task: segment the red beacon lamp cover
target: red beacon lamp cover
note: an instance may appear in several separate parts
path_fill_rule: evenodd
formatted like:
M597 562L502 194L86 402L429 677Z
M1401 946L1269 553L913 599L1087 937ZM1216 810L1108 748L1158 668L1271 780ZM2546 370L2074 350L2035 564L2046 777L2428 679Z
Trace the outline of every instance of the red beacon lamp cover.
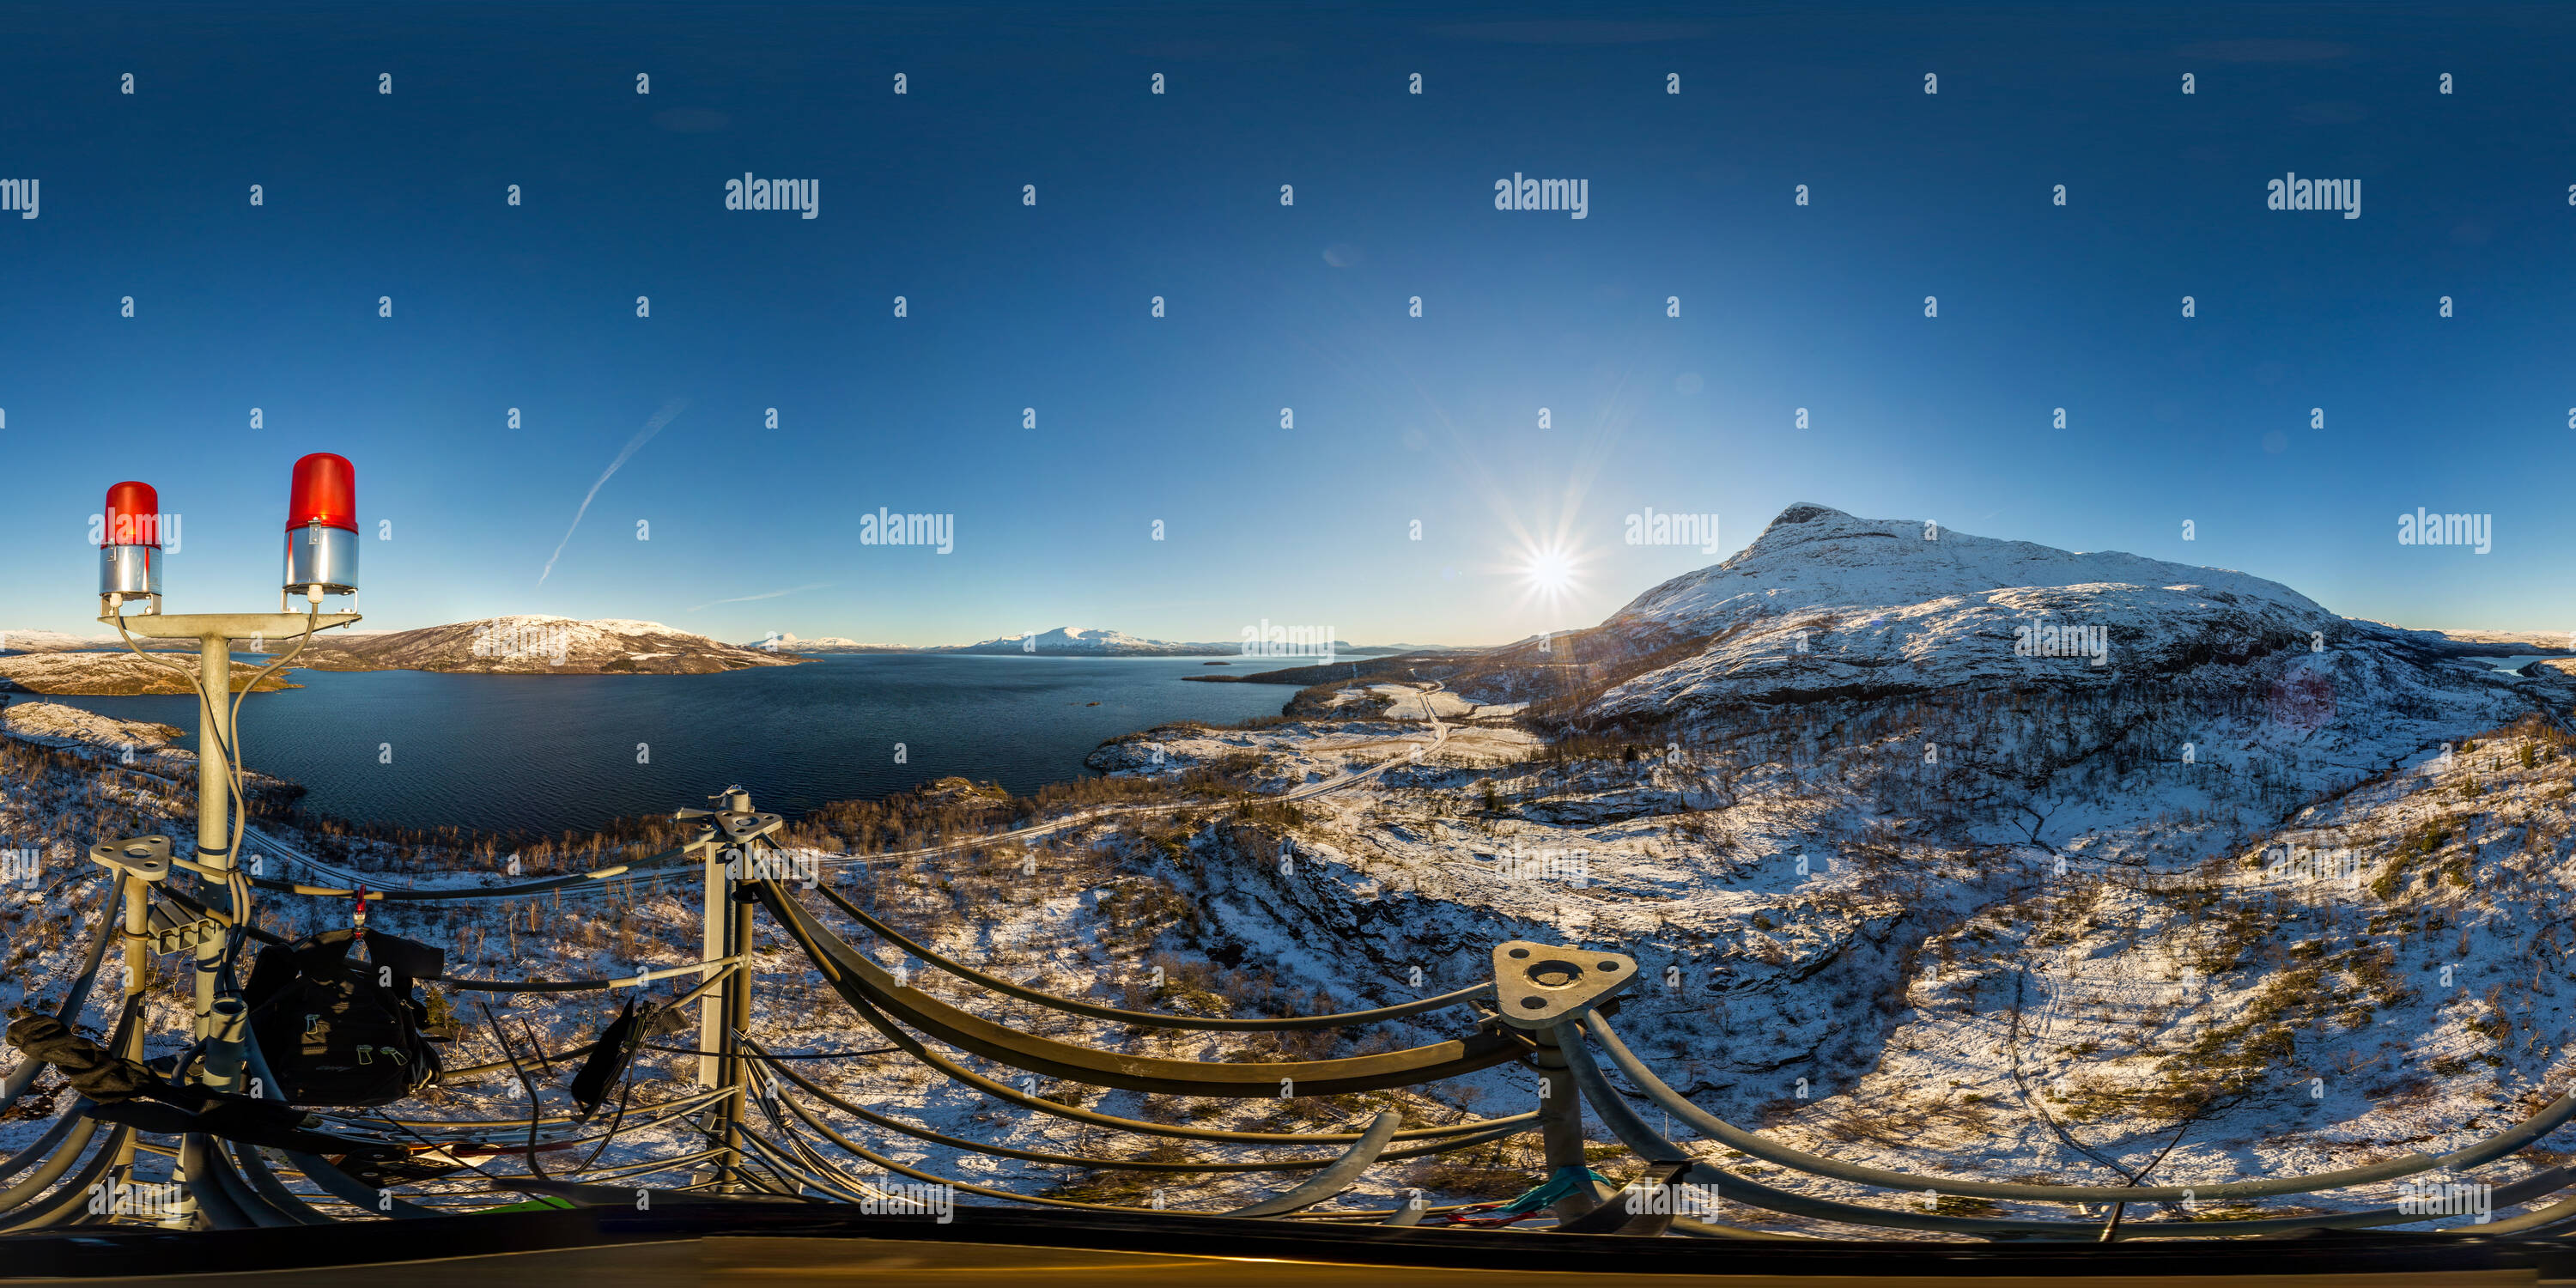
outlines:
M300 459L293 469L287 527L292 528L318 522L327 527L356 532L354 467L346 458L330 453L312 453Z
M106 495L100 546L138 546L160 548L158 493L151 485L136 480L112 484Z
M289 509L285 526L285 593L301 592L317 603L322 594L356 594L358 565L358 531L355 501L354 467L346 458L330 453L310 453L294 465L291 481Z
M156 489L140 481L122 481L109 487L101 520L99 582L103 614L124 612L127 603L140 603L146 613L157 612L161 586L161 517Z

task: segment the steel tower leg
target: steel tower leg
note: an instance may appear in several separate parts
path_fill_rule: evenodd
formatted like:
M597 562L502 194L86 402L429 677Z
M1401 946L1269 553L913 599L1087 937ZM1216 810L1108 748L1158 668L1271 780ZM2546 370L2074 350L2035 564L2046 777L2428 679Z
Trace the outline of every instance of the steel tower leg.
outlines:
M735 1030L748 1025L750 1019L752 974L750 956L754 935L754 905L747 902L729 901L731 928L725 955L739 958L725 987L728 1021L724 1044L726 1085L732 1093L723 1100L725 1163L733 1175L728 1188L742 1188L738 1173L744 1146L741 1127L750 1094L750 1064Z
M697 1173L699 1183L711 1179L727 1191L743 1189L742 1163L745 1140L742 1124L750 1088L750 1066L734 1033L748 1024L752 1011L751 965L747 955L755 935L752 905L735 901L751 870L734 870L728 860L752 854L754 842L783 825L778 815L753 815L748 793L735 786L716 796L723 810L682 809L673 816L680 821L707 820L683 850L703 863L702 981L715 980L719 971L732 970L735 974L705 991L700 1005L697 1081L701 1087L731 1091L697 1119L719 1138L722 1148L708 1170Z
M701 978L712 978L724 968L715 964L726 956L730 927L727 911L731 892L721 848L711 842L704 847L703 921L701 961L708 963ZM700 1003L698 1084L710 1089L724 1084L721 1057L713 1053L721 1051L728 1028L725 1013L732 992L728 985L710 990Z
M1549 1207L1560 1220L1571 1220L1594 1210L1603 1199L1591 1179L1585 1153L1581 1095L1552 1030L1540 1029L1530 1033L1538 1045L1531 1058L1541 1073L1543 1090L1539 1105L1544 1161L1550 1178L1566 1175L1569 1167L1580 1180L1579 1188Z
M229 725L229 639L211 634L200 638L200 707L198 828L195 861L223 873L235 867L230 849L230 790L229 761L224 749L235 741ZM210 936L195 948L194 1000L191 1038L201 1039L211 1036L217 974L225 947L222 936ZM226 906L230 905L230 890L224 891Z
M124 992L128 1009L146 988L150 966L148 909L149 887L140 877L123 876L124 902ZM114 1186L131 1182L137 1148L136 1135L125 1132L118 1145L115 1161L105 1180L114 1194ZM118 1056L140 1062L144 1055L146 1032L141 1013L137 1013Z
M221 875L233 868L230 840L230 759L225 749L231 745L229 636L211 633L200 637L198 823L194 860ZM226 938L216 934L201 940L194 949L191 1038L202 1040L215 1036L216 987ZM179 1212L162 1225L174 1228L193 1228L198 1224L184 1166L174 1160L172 1177L180 1184ZM233 905L228 881L217 875L209 879L224 887L224 903L238 917L244 910Z

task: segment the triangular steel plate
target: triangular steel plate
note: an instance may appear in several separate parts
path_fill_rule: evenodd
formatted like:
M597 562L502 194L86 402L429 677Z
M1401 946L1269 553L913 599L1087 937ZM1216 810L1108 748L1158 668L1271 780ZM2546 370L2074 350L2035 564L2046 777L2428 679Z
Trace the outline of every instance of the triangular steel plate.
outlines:
M166 878L171 870L172 840L169 836L155 835L96 843L88 852L88 860L110 868L123 871L144 882L159 882Z
M717 822L734 842L743 842L776 830L783 824L782 816L772 813L760 813L725 811L716 815Z
M1635 960L1624 955L1522 941L1507 941L1492 950L1499 1015L1507 1024L1531 1030L1551 1027L1588 1011L1600 1000L1627 985L1637 972Z

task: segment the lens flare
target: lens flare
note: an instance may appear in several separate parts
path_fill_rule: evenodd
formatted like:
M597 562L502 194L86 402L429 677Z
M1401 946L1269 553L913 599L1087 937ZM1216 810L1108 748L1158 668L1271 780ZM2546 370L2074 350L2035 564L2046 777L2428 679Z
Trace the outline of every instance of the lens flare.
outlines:
M1572 559L1566 552L1552 547L1532 552L1523 570L1523 578L1533 592L1552 598L1563 595L1572 589L1575 574Z

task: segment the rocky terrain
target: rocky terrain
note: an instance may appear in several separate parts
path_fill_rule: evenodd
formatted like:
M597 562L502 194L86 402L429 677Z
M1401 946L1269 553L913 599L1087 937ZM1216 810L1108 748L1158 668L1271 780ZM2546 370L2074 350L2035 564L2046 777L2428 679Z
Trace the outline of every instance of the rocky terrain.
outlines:
M2115 555L2077 555L1944 532L1931 550L1921 527L1796 506L1735 560L1653 589L1594 632L1480 655L1400 661L1469 702L1536 699L1519 719L1469 725L1423 762L1218 843L1179 883L1247 957L1322 973L1368 961L1391 997L1417 964L1433 988L1459 985L1480 944L1515 937L1615 946L1667 985L1630 1002L1625 1027L1668 1073L1720 1115L1853 1162L1987 1177L2120 1181L2181 1134L2156 1177L2175 1184L2314 1169L2462 1145L2523 1115L2576 1072L2560 1049L2576 1018L2556 940L2569 920L2570 662L2516 676L2459 658L2498 648L2346 619L2260 578ZM1391 678L1309 688L1290 708L1313 718L1245 731L1170 726L1104 746L1094 767L1141 778L1222 767L1273 791L1335 773L1417 708L1390 699ZM2387 1202L2385 1190L2321 1201Z
M2467 658L2551 651L2354 621L2260 577L2109 554L2079 554L1795 506L1726 564L1660 585L1595 629L1491 650L1445 650L1308 677L1285 719L1139 730L1096 751L1098 778L1026 803L961 784L809 812L783 839L825 857L825 880L939 950L1054 992L1122 1005L1245 1016L1380 1005L1478 982L1493 942L1518 937L1619 950L1643 967L1618 1021L1631 1044L1712 1113L1855 1163L1997 1179L2190 1184L2315 1170L2460 1147L2521 1118L2576 1077L2575 879L2575 658L2506 673ZM452 905L398 914L482 975L577 975L691 960L696 908L680 889L641 889L500 915ZM835 1091L942 1131L1013 1147L1186 1162L1240 1157L1226 1147L1157 1145L1008 1111L895 1055L811 1064ZM1040 1088L1110 1112L1236 1128L1349 1127L1384 1106L1422 1123L1529 1107L1527 1071L1504 1067L1417 1094L1239 1103ZM1087 1171L984 1157L852 1125L874 1148L942 1175L1056 1197L1208 1208L1277 1188L1257 1173ZM1104 1048L1196 1057L1308 1058L1452 1037L1467 1014L1430 1014L1357 1037L1151 1033L993 1002L922 969L916 980L989 1016ZM0 831L67 840L177 807L153 788L37 764L0 779ZM875 1047L769 936L759 970L760 1040L790 1051ZM298 842L397 880L480 880L520 857L476 838L387 841L324 832ZM1373 1169L1351 1201L1380 1203L1407 1184L1446 1198L1505 1197L1535 1180L1526 1142ZM606 1017L596 997L524 995L511 1008L558 1050ZM3 908L30 988L57 977L77 944ZM441 1113L515 1112L521 1092L506 1076L437 1093ZM617 861L631 836L588 838L527 855L535 872ZM1769 1184L1856 1200L1870 1193L1703 1150ZM2262 1207L2266 1214L2388 1203L2384 1184ZM2474 1175L2496 1181L2576 1152L2554 1136ZM1845 1236L1858 1231L1727 1206L1724 1221ZM927 859L877 855L979 834L991 842ZM1079 821L1042 839L999 835L1041 817ZM1624 1181L1635 1166L1604 1142L1602 1169ZM1393 761L1340 791L1285 797ZM1943 1211L2011 1211L2015 1206L1944 1198ZM647 1067L676 1080L687 1058L658 1055ZM906 956L853 933L888 965Z
M504 674L703 674L761 666L793 665L800 659L793 655L737 646L654 622L607 619L588 622L545 615L513 615L473 622L358 636L319 635L297 661L298 666L327 671L402 670Z
M192 738L173 725L113 718L56 703L14 701L0 713L0 797L0 849L32 844L66 863L59 877L78 875L67 867L69 858L104 836L130 836L184 826L182 814L160 812L173 800L192 800L198 764ZM301 794L301 787L252 770L244 778L254 803L284 805ZM125 803L152 802L146 810L125 809Z
M36 702L17 702L0 709L0 735L35 745L64 748L131 749L141 753L157 754L182 737L184 731L175 726L151 722L125 721L59 704Z
M197 663L195 657L159 657L149 661L122 650L115 652L44 652L0 656L0 690L52 695L89 696L192 693ZM231 663L231 691L240 692L263 667L237 661ZM287 681L288 672L282 671L259 683L261 692L300 687ZM186 678L167 669L173 665L185 668Z
M2286 586L2241 573L2105 552L2079 554L1939 529L1914 521L1867 521L1819 506L1786 509L1749 547L1723 563L1652 588L1605 622L1598 633L1632 649L1703 640L1693 654L1626 681L1596 701L1600 715L1651 718L1729 703L1899 698L1954 688L2108 691L2142 686L2197 689L2258 679L2324 695L2389 679L2406 684L2408 668L2493 651L2494 640L2472 642L2337 616ZM2533 652L2563 652L2553 640L2515 645Z
M98 637L84 636L54 631L18 629L0 630L0 653L34 653L100 650L124 647L113 633ZM175 641L137 641L149 648L168 648L179 646Z

